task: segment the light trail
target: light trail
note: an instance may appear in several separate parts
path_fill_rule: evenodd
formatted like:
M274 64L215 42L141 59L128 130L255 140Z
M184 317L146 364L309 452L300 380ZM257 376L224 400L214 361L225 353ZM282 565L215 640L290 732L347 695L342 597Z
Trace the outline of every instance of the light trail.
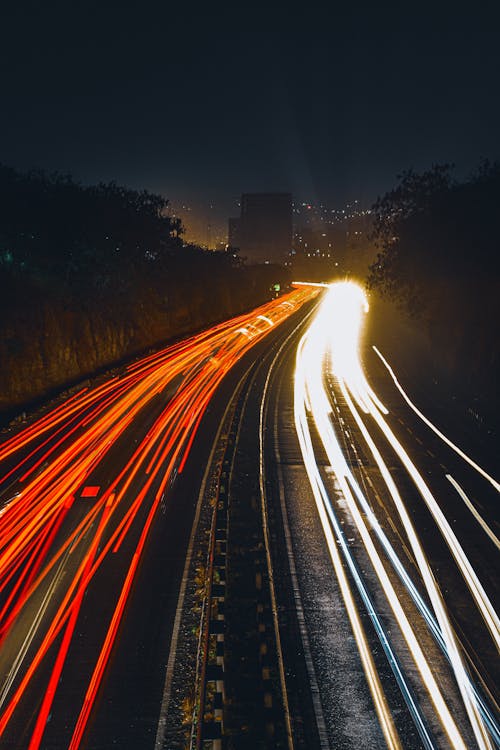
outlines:
M467 507L489 537L497 549L500 549L500 541L479 513L462 488L456 480L450 475L446 473L446 477L455 489Z
M373 348L376 353L388 371L396 387L399 391L406 402L418 417L453 450L491 484L500 493L500 483L496 480L470 457L463 451L430 421L416 406L411 400L404 390L396 376L393 369L375 345Z
M407 510L400 497L396 506L406 531L444 639L453 669L478 746L489 750L492 746L463 662L452 626L450 622L442 596L412 524ZM431 492L413 463L378 411L373 409L371 414L404 465L433 516L439 528L459 565L460 570L469 587L492 634L498 642L499 633L495 626L498 621L484 592L478 585L478 581L464 553Z
M424 601L400 560L379 523L357 481L353 475L350 479L353 491L395 571L406 588L427 624L436 642L448 661L451 665L446 643L436 620ZM368 446L385 481L387 489L392 498L399 493L385 464L375 444L350 399L344 388L343 393L359 428ZM495 742L500 745L500 731L494 714L485 702L473 683L469 680L470 688L479 707L482 715ZM389 518L389 523L393 520Z
M318 287L325 289L329 287L329 284L325 282L309 282L297 281L293 281L292 286L299 288L304 286L307 287L315 286Z
M407 470L434 517L495 640L498 634L498 619L476 575L439 507L413 463L388 427L383 416L387 411L367 383L361 365L358 350L362 316L367 304L361 290L350 284L340 283L332 286L299 349L296 373L295 409L304 409L301 419L297 417L297 429L300 441L307 428L305 408L309 410L351 513L378 577L442 723L454 747L465 748L464 742L448 709L406 616L401 607L351 492L351 487L377 533L378 524L353 474L346 462L334 433L331 418L332 409L323 382L323 368L328 355L343 396L374 458L400 516L436 615L441 639L454 673L475 738L480 748L492 748L486 725L491 728L491 714L484 709L465 669L442 598L403 501L356 407L355 402L363 413L371 416ZM316 500L317 492L313 469L309 466L308 471ZM304 450L303 437L301 443L306 464L312 460ZM391 563L401 568L396 556L391 554ZM415 600L415 589L413 584L409 590ZM406 582L408 577L400 572L400 578Z
M308 389L303 376L304 368L300 366L303 355L304 337L299 345L297 357L298 365L296 370L294 407L295 423L302 455L315 500L328 549L339 584L369 687L388 748L399 747L400 743L381 683L377 673L361 621L337 547L339 543L357 587L363 599L402 691L426 747L430 750L434 747L420 712L414 701L391 647L385 631L377 615L344 536L342 529L335 515L317 465L309 429L304 394ZM336 537L332 534L332 526Z
M237 318L222 323L132 364L124 373L93 389L83 389L0 445L0 469L10 462L0 481L0 490L17 482L21 490L3 507L0 525L0 638L25 640L13 665L0 664L7 677L0 689L3 703L0 715L0 738L4 735L14 717L22 710L22 700L34 679L46 681L46 693L39 695L39 705L30 705L29 716L34 718L30 750L40 748L55 696L64 677L74 633L81 628L81 614L85 607L85 593L102 570L101 585L107 564L120 571L103 607L103 639L92 671L91 658L82 705L73 706L75 724L70 747L76 750L83 740L136 577L158 507L177 472L183 470L205 410L227 372L257 343L321 290L303 287ZM155 411L135 442L127 439L130 430L153 403ZM85 498L82 488L97 484L96 497ZM109 458L116 447L127 457L121 462ZM31 607L41 597L42 601L32 616ZM104 487L93 476L106 476Z
M443 724L455 747L465 750L465 745L433 676L431 670L407 618L370 537L365 523L353 498L351 487L356 484L355 478L348 466L334 433L331 421L331 405L323 383L322 365L325 354L325 330L331 327L331 301L327 299L299 346L295 377L296 381L295 406L297 417L299 440L308 430L304 404L304 393L307 392L308 402L315 426L319 433L330 464L335 473L341 489L383 588L416 664L420 671ZM397 675L398 683L402 689L403 695L426 747L433 747L420 712L416 706L407 683L402 676ZM314 476L311 466L314 455L311 445L308 450L302 451L308 474ZM383 645L389 643L389 637L380 623L377 630ZM352 370L353 362L350 354L344 361L343 371ZM347 346L348 336L344 318L342 322L342 335ZM371 669L365 667L372 694L374 689L371 683ZM348 563L352 566L350 553L343 547ZM390 667L397 662L391 650ZM367 647L362 642L359 649L362 655ZM346 606L350 606L342 588ZM372 618L374 610L370 605L369 611ZM339 569L334 565L338 577ZM348 607L349 618L353 621ZM325 511L320 511L321 518Z
M392 498L399 512L410 541L413 551L417 548L417 559L424 568L422 575L426 584L433 587L436 595L430 599L436 607L436 599L442 602L442 597L434 581L433 575L417 537L406 508L387 468L348 396L346 388L342 384L342 391L354 417L377 463ZM498 642L498 619L487 597L463 551L439 507L433 509L434 516L469 588L474 597L482 615L495 641ZM443 640L445 651L458 679L463 680L463 690L470 699L474 706L478 706L478 696L461 662L457 666L457 658L460 658L457 647L450 652L450 640L443 636L442 626L439 631ZM362 492L357 485L358 495ZM449 630L454 638L450 623ZM446 611L443 617L447 617Z

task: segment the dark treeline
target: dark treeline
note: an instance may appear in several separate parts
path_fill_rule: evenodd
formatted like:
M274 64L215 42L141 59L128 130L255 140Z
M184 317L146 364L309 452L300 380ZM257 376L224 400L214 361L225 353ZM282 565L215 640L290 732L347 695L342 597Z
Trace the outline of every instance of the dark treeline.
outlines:
M499 246L500 164L485 162L470 179L460 182L453 179L450 165L438 165L420 175L409 171L400 176L397 187L378 200L373 207L374 223L372 238L379 252L370 268L368 286L396 304L427 333L437 359L444 359L449 369L477 388L494 389L500 373L500 350L498 338L498 322L500 318L500 250Z
M23 174L0 164L0 411L6 411L155 345L237 313L268 298L270 284L276 280L275 267L247 267L231 253L208 251L183 241L182 222L168 215L168 201L160 195L125 188L112 183L83 187L68 176L35 171Z

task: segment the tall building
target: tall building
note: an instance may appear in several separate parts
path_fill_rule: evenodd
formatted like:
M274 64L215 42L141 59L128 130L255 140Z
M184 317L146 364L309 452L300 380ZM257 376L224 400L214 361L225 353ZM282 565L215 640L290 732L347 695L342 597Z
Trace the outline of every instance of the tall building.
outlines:
M240 255L247 258L249 263L283 263L291 249L293 236L292 225L292 195L288 193L248 193L241 196L241 215L237 229ZM235 225L229 224L234 236Z

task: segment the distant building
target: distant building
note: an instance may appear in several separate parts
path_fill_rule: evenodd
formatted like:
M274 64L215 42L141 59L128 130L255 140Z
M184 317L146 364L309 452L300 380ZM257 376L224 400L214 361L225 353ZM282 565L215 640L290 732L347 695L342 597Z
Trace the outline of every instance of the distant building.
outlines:
M246 257L250 263L283 263L291 251L293 235L292 224L292 195L288 193L248 193L241 196L241 216L239 220L229 219L229 245L232 246L231 236L235 242L234 247L238 247L242 257Z
M231 217L228 221L228 245L230 249L236 250L240 250L240 225L241 221L240 217Z

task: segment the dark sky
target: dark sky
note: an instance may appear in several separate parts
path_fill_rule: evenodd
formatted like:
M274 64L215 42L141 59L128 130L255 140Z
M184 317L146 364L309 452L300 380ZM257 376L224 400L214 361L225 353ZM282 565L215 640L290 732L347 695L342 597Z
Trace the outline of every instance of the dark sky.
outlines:
M338 207L354 197L366 206L394 184L396 174L407 168L423 169L435 162L455 162L459 174L468 174L483 157L500 158L500 39L498 14L459 16L458 11L416 15L406 10L378 15L357 5L352 12L335 3L328 16L313 11L300 31L234 31L246 27L251 6L226 29L217 21L192 27L196 19L170 16L168 3L155 5L100 4L67 2L22 4L4 13L1 23L1 76L0 161L24 169L36 166L70 173L84 182L111 180L164 193L176 206L185 201L200 208L215 203L214 215L224 217L234 212L235 199L245 191L291 190L298 199L321 200Z

